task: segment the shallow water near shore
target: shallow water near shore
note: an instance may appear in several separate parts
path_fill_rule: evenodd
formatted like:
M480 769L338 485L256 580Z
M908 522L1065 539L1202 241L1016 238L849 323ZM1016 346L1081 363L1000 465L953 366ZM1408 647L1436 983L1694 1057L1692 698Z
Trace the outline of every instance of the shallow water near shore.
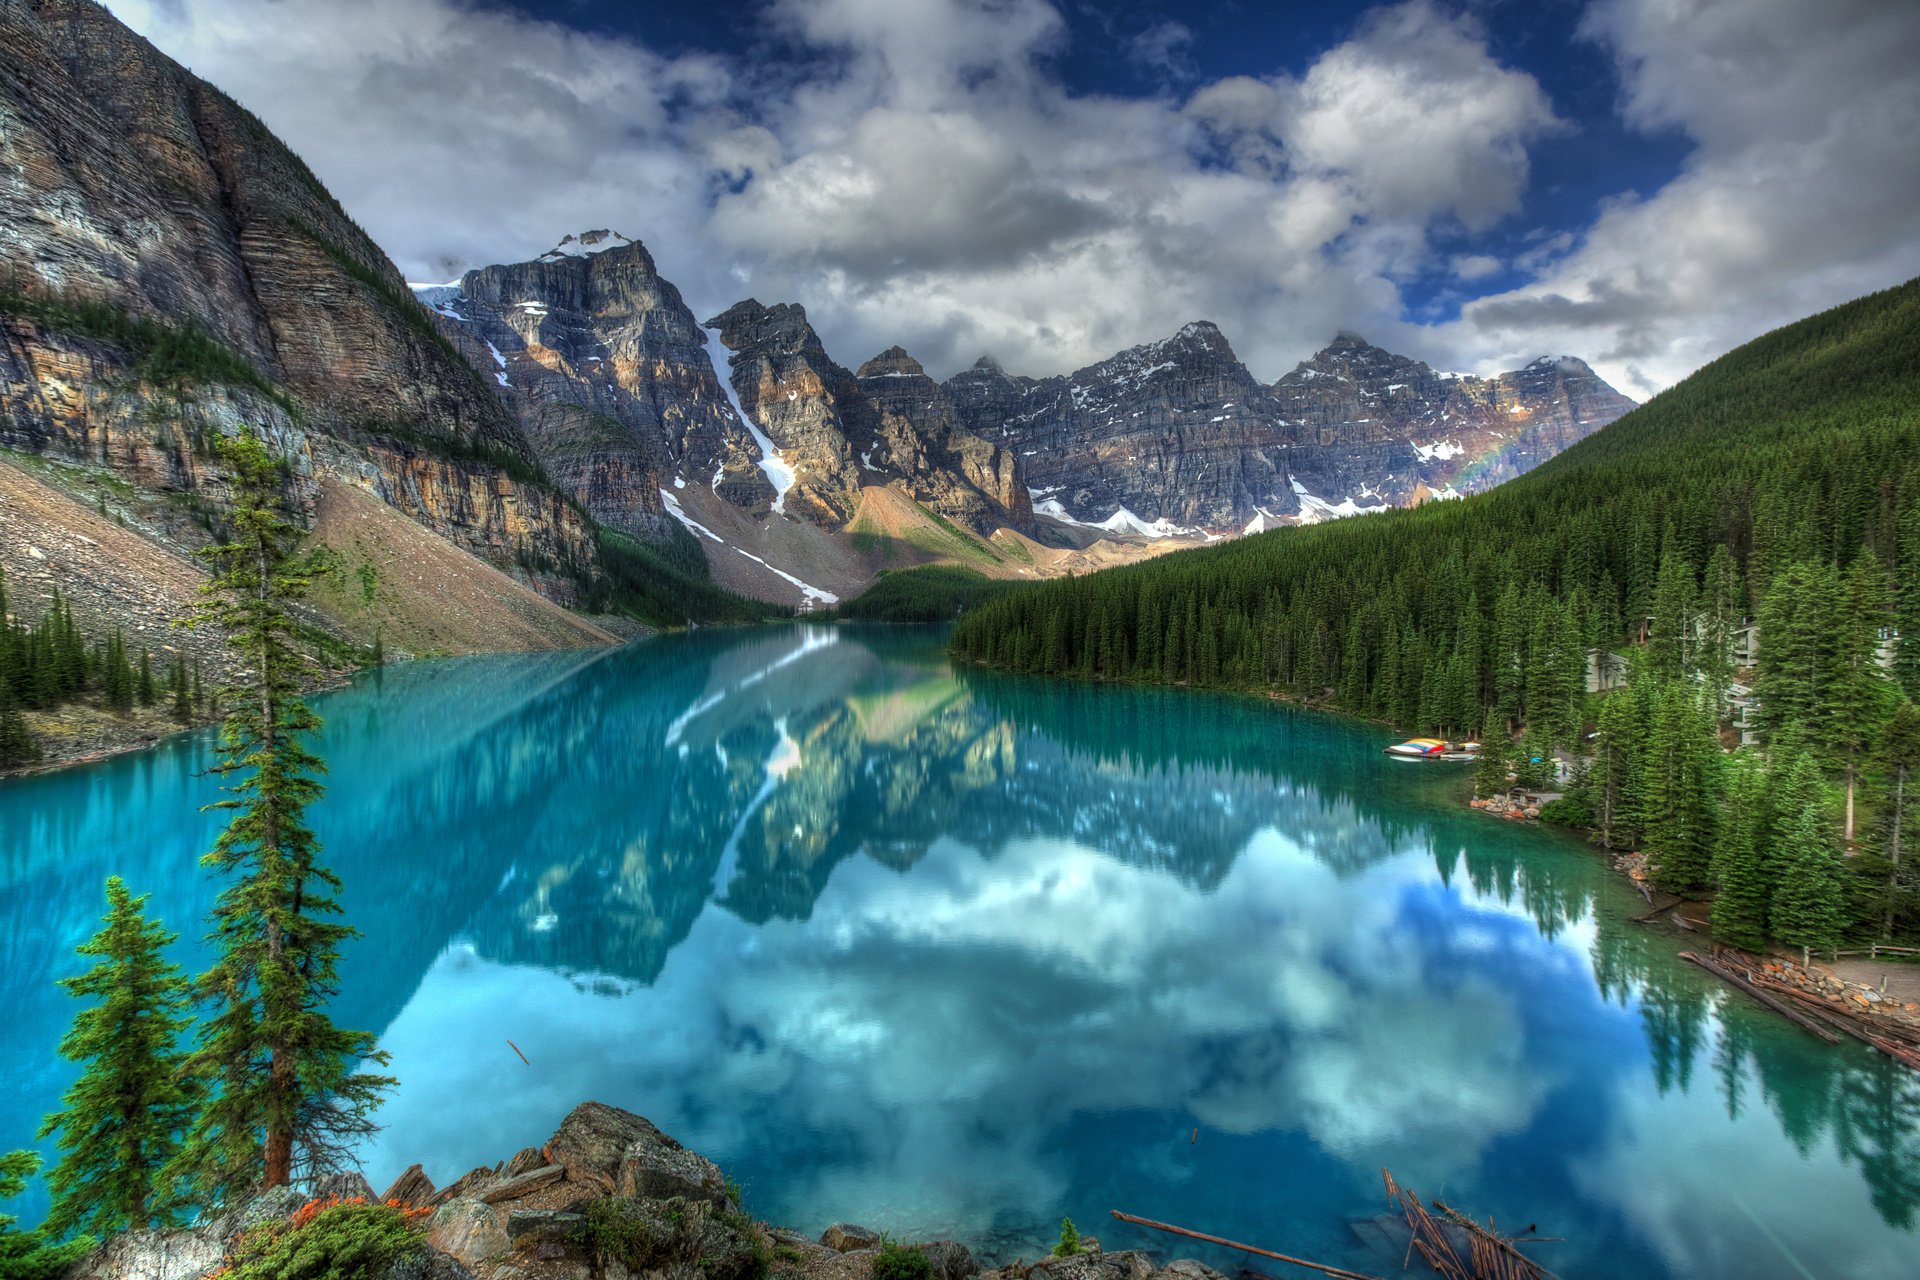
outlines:
M1366 1221L1387 1210L1379 1172L1510 1229L1538 1224L1540 1260L1563 1277L1911 1277L1920 1204L1920 1078L1854 1045L1825 1046L1676 960L1681 941L1629 923L1643 903L1580 842L1466 812L1464 767L1392 761L1379 728L1250 699L1017 679L951 668L939 632L794 626L664 637L613 651L463 659L393 667L319 699L330 793L312 814L363 938L348 949L338 1019L377 1031L401 1082L365 1162L376 1188L415 1160L439 1183L543 1141L573 1104L593 1098L641 1112L738 1179L755 1216L814 1232L845 1219L911 1238L959 1237L990 1258L1035 1257L1067 1214L1111 1249L1139 1245L1233 1270L1244 1259L1110 1221L1115 1208L1363 1271L1397 1272L1400 1252L1369 1246ZM0 1020L6 1028L0 1150L28 1145L73 1072L53 1051L74 1010L53 979L79 971L72 949L97 928L104 876L117 872L176 931L182 963L201 964L200 917L216 888L195 862L217 827L204 733L140 755L0 784ZM10 1209L34 1222L45 1205L38 1187Z

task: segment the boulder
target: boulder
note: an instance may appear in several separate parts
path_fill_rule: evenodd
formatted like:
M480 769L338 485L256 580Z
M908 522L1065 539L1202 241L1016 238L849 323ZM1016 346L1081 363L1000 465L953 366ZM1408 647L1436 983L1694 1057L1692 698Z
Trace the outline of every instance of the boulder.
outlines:
M528 1236L563 1239L580 1230L586 1220L584 1215L560 1210L509 1210L505 1232L516 1248Z
M1181 1259L1170 1263L1154 1277L1154 1280L1228 1280L1222 1273L1191 1259Z
M289 1187L277 1187L259 1193L226 1220L224 1234L227 1238L267 1222L277 1222L289 1219L308 1202L308 1197Z
M678 1196L708 1202L718 1209L731 1208L732 1204L724 1175L714 1163L682 1146L656 1130L656 1137L641 1139L631 1144L622 1155L616 1175L616 1193L624 1197L663 1200Z
M401 1174L380 1198L384 1202L394 1202L409 1208L423 1207L435 1198L436 1190L433 1183L424 1173L421 1165L416 1163Z
M1029 1280L1149 1280L1156 1269L1143 1252L1129 1250L1111 1253L1103 1252L1084 1252L1064 1257L1047 1257L1033 1265L1029 1273Z
M510 1176L517 1176L547 1166L549 1162L543 1152L538 1147L527 1147L516 1153L505 1165L504 1172Z
M209 1230L140 1231L122 1232L91 1252L69 1274L72 1280L197 1280L220 1266L225 1250L217 1232Z
M550 1165L514 1176L502 1175L503 1180L493 1183L480 1193L479 1199L489 1204L497 1204L521 1198L545 1187L562 1180L566 1172L563 1166Z
M821 1234L819 1241L822 1245L840 1252L845 1252L878 1247L881 1241L880 1234L864 1227L845 1223L833 1223Z
M431 1248L449 1255L469 1266L506 1251L511 1243L499 1212L477 1199L461 1197L453 1199L436 1210L429 1221L426 1239Z
M432 1203L443 1204L457 1197L476 1197L504 1180L499 1172L501 1165L476 1167L439 1191Z
M457 1258L430 1249L422 1249L390 1263L380 1270L368 1273L365 1280L474 1280L474 1273Z
M677 1149L680 1145L643 1117L605 1104L587 1101L573 1109L541 1150L546 1164L564 1166L568 1180L596 1186L605 1193L614 1192L622 1160L629 1148L637 1144L655 1144Z
M356 1171L329 1175L318 1180L314 1186L312 1198L316 1200L349 1200L358 1198L370 1202L375 1200L373 1189L363 1174Z

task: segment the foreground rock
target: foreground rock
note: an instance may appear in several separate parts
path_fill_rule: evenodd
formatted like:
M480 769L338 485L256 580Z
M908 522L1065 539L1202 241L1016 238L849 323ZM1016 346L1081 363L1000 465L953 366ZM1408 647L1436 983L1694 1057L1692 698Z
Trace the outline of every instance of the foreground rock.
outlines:
M469 1172L440 1190L417 1164L402 1174L380 1199L413 1213L418 1247L377 1269L355 1271L367 1280L629 1280L641 1276L683 1280L870 1280L886 1250L907 1250L924 1256L932 1280L1224 1280L1196 1262L1174 1262L1162 1268L1141 1251L1105 1253L1088 1237L1089 1252L984 1272L965 1244L947 1240L889 1243L871 1228L836 1222L818 1239L753 1220L738 1204L721 1169L636 1114L591 1101L575 1108L545 1144ZM229 1264L249 1231L307 1230L295 1216L310 1203L307 1196L281 1188L194 1230L125 1233L104 1244L68 1274L68 1280L209 1280ZM329 1199L372 1200L366 1180L351 1173L324 1182Z

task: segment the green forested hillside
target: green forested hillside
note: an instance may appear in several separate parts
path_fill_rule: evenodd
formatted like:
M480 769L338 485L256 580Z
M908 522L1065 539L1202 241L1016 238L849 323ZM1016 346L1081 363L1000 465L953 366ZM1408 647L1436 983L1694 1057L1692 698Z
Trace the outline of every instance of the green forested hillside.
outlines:
M1855 784L1889 779L1882 733L1900 696L1920 694L1920 643L1893 644L1895 684L1873 659L1891 630L1920 637L1920 280L1793 324L1739 348L1534 472L1475 498L1261 535L1091 576L1022 588L967 613L952 637L955 656L1020 671L1273 691L1422 730L1476 735L1526 727L1525 762L1563 748L1586 758L1575 789L1610 844L1646 844L1677 888L1718 885L1730 767L1712 734L1730 718L1725 693L1730 679L1756 681L1775 786L1815 787L1795 761L1806 753L1839 788L1834 817L1857 840L1888 805ZM1588 696L1590 652L1623 654L1633 667L1632 698ZM1758 670L1736 670L1730 639L1749 615L1762 622ZM1760 852L1789 846L1788 832L1761 823ZM1886 893L1906 876L1896 829Z

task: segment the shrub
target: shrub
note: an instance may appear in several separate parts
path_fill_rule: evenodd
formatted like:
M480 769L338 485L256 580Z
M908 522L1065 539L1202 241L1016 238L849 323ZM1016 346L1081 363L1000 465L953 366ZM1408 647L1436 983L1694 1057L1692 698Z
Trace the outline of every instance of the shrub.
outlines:
M1063 1217L1059 1240L1051 1251L1054 1257L1066 1257L1081 1253L1080 1235L1069 1217Z
M603 1270L616 1263L632 1272L669 1271L690 1265L711 1280L761 1280L771 1267L772 1256L749 1218L737 1209L716 1210L704 1201L690 1202L678 1197L659 1202L611 1196L588 1204L582 1225L574 1232L574 1243L588 1252Z
M425 1249L418 1224L431 1210L409 1210L396 1203L374 1204L354 1199L311 1201L287 1221L263 1224L246 1232L236 1245L226 1268L214 1274L221 1280L357 1280Z
M872 1280L932 1280L934 1266L926 1253L912 1247L898 1244L890 1240L884 1240L879 1253L872 1263Z

